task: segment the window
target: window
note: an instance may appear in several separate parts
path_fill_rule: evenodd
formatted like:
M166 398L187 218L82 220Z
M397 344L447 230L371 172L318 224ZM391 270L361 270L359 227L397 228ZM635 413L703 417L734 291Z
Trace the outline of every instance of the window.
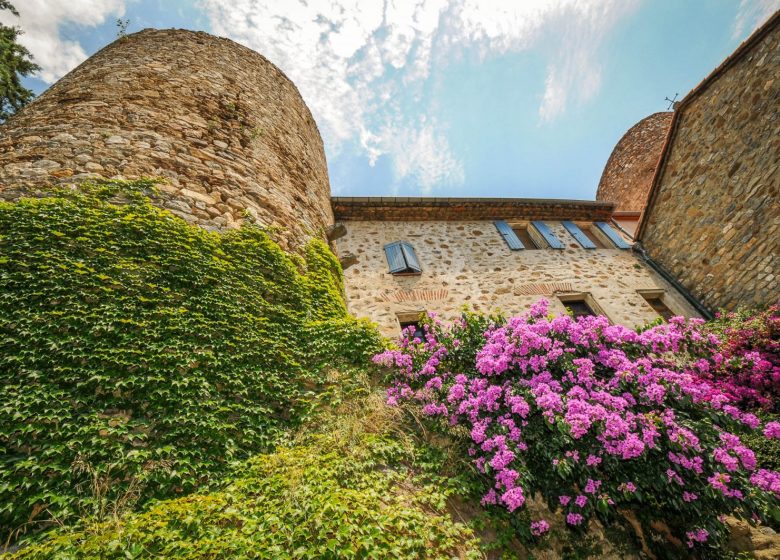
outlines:
M582 300L570 300L563 303L567 310L571 313L573 317L590 316L596 316L595 312L590 308L584 299Z
M545 248L560 249L566 248L555 235L546 223L539 221L532 221L528 224L514 224L511 226L506 222L502 220L496 220L494 223L498 231L504 239L510 250L537 249Z
M586 316L607 316L594 299L589 293L574 293L572 294L559 294L558 298L566 309L575 318Z
M517 226L512 228L515 234L521 241L525 249L532 250L539 249L538 245L533 240L528 231L527 227L523 226Z
M416 274L421 272L421 267L414 250L410 243L403 241L387 244L384 248L389 267L389 272L393 274Z
M620 249L628 249L632 247L615 229L605 222L594 222L594 224L602 234L608 238L614 246Z
M588 231L581 229L578 225L571 221L563 221L562 224L564 227L578 243L583 248L588 249L605 248L604 244L598 236L594 235L592 231Z
M592 227L583 232L587 237L595 246L597 248L603 249L608 247L594 231L593 231Z
M532 221L531 223L534 228L545 241L550 248L555 249L565 249L565 245L560 241L549 226L544 221Z
M419 338L422 342L425 338L425 335L421 320L425 313L424 311L414 311L416 312L401 313L397 314L397 317L402 333L410 327L414 327L412 339Z
M423 329L419 322L415 321L408 321L400 323L402 331L407 331L408 327L413 327L414 329L412 340L415 338L419 338L421 341L425 339L425 334Z
M495 220L494 224L500 234L503 238L510 250L522 250L526 248L523 242L518 237L515 231L503 220Z
M665 294L663 291L649 290L644 291L639 291L640 294L655 312L667 322L668 320L676 315L665 302Z

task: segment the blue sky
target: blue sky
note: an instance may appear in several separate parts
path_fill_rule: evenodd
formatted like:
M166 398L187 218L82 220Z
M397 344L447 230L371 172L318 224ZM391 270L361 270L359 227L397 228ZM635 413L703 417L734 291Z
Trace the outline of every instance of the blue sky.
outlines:
M26 83L38 93L82 60L117 37L117 17L129 19L128 33L148 27L197 29L228 36L266 55L298 85L318 124L325 143L333 194L344 196L470 196L592 199L605 163L617 141L629 127L647 115L667 108L664 97L687 93L746 38L754 28L780 6L780 0L418 0L410 1L328 0L14 0L22 18L16 21L26 32L22 39L44 70ZM15 20L5 12L3 22Z

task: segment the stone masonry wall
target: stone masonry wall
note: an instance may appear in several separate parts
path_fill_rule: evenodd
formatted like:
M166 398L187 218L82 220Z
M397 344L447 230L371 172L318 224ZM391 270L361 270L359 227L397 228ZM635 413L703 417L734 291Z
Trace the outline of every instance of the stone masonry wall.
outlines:
M688 101L681 104L674 134L663 173L656 180L654 202L645 215L640 237L650 256L670 272L710 309L771 304L780 298L780 18L776 16L760 40L737 58Z
M543 297L551 301L551 311L563 312L564 308L553 294L557 292L588 292L613 322L633 327L658 318L636 289L660 289L666 292L670 308L677 313L695 317L695 312L665 281L643 264L630 250L608 249L585 250L581 248L559 223L548 221L556 236L568 244L565 250L548 249L511 251L491 221L351 221L345 223L346 235L337 241L339 255L354 254L358 262L345 270L346 294L350 313L376 321L384 335L395 336L399 331L397 313L435 310L444 321L458 318L464 303L480 311L500 310L510 315L525 311L533 303ZM423 270L419 275L402 276L389 274L383 246L399 239L409 241L414 247Z
M157 203L188 221L213 229L238 227L246 218L287 229L279 235L281 242L295 245L309 234L317 234L333 222L327 170L322 141L311 114L293 83L263 56L232 41L200 32L148 29L115 41L81 64L0 128L0 198L14 199L23 194L41 194L40 187L54 182L75 183L89 176L116 177L162 176L168 180Z
M659 160L672 118L672 112L659 112L645 118L628 130L615 147L606 165L599 183L596 199L615 203L617 211L641 211L644 207L651 185L656 167Z

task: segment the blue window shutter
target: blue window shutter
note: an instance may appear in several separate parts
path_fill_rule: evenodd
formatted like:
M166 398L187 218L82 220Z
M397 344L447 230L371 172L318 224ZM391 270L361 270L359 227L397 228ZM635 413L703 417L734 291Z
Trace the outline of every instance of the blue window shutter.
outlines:
M570 221L563 221L562 224L566 229L584 249L595 249L596 245L587 237L577 225Z
M499 232L502 236L511 250L521 250L525 248L523 244L509 225L504 220L495 220L494 224Z
M406 263L402 251L400 242L396 242L387 245L384 247L389 267L390 273L398 273L406 270Z
M416 272L421 272L421 267L414 250L411 244L407 242L403 242L400 244L406 263L407 269Z
M615 246L621 249L627 249L631 247L610 225L605 222L595 222L595 224L610 240Z
M540 221L532 221L533 225L536 229L544 238L550 247L554 249L564 249L565 245L557 238L549 227L544 222Z

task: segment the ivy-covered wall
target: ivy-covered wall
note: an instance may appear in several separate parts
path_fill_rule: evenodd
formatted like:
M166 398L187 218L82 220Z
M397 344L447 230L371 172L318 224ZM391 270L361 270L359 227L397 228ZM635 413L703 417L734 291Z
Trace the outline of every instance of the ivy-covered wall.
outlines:
M82 185L81 190L54 191L51 197L0 204L0 523L2 540L85 515L92 515L118 500L133 503L208 488L236 461L269 448L305 418L328 367L351 360L359 362L377 347L378 338L370 324L348 318L342 298L342 278L339 264L322 241L312 240L300 256L284 253L265 231L253 226L225 234L207 232L151 205L146 195L154 188L150 181L104 181Z
M374 558L417 559L482 558L474 533L447 513L446 500L455 488L443 479L430 477L426 471L443 468L442 456L399 433L401 411L385 406L383 396L375 392L366 398L347 397L346 403L317 417L317 426L311 426L292 444L273 453L257 455L245 463L225 488L209 493L200 493L154 504L144 512L51 534L40 543L24 548L13 559L86 558L192 558L323 559ZM339 387L331 397L346 396Z

